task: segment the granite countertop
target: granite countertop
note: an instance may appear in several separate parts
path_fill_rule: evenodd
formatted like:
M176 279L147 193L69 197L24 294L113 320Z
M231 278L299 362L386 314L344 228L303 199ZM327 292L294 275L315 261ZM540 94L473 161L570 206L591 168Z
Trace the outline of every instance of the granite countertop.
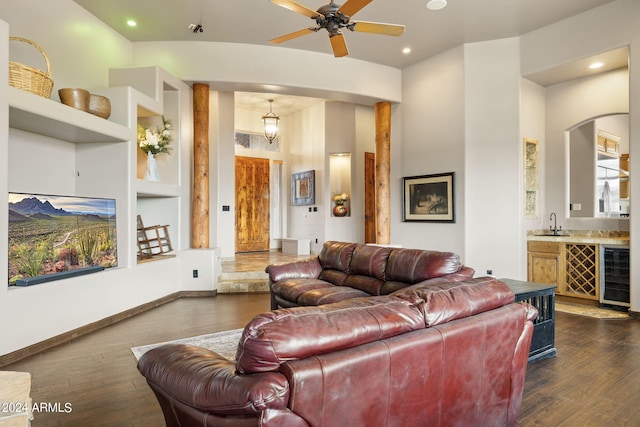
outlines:
M557 236L547 234L550 230L529 230L527 236L527 241L544 241L555 242L578 243L606 244L613 245L629 245L630 237L628 231L589 230L561 230Z

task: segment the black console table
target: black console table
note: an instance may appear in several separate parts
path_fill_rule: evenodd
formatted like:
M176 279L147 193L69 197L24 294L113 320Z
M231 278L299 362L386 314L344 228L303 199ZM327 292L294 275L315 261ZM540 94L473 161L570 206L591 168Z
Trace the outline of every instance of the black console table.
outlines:
M555 285L541 284L510 279L500 279L511 287L515 295L515 301L520 302L526 302L535 307L538 311L538 317L533 321L534 325L534 329L529 356L529 363L557 356L557 350L555 347L555 292Z

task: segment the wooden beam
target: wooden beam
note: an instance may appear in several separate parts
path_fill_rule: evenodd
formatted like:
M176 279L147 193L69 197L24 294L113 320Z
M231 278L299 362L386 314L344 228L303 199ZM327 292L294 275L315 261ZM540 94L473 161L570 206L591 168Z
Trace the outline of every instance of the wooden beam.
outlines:
M390 167L390 139L391 117L391 106L390 102L380 102L375 104L375 131L376 147L375 164L376 186L376 243L383 244L390 244Z
M209 248L209 84L195 83L193 87L194 123L194 174L192 208L192 224L191 247L196 249Z

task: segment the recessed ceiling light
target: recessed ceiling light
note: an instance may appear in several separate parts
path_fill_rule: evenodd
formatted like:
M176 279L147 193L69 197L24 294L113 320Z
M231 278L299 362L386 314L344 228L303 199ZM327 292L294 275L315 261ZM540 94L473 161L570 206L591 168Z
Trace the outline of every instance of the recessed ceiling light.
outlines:
M405 54L409 54L411 52L411 48L407 47L406 47L402 49L402 52Z
M594 69L601 68L604 64L601 62L596 62L589 65L589 67L590 69Z
M440 10L447 6L447 0L429 0L426 6L428 9L436 11L436 10Z
M130 27L135 27L137 26L137 22L135 20L131 19L130 19L128 20L127 21L127 25Z

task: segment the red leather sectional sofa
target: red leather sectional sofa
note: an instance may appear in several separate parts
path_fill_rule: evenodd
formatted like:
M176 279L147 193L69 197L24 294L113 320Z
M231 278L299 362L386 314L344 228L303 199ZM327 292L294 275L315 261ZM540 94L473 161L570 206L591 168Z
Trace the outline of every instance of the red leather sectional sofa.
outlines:
M166 345L150 350L141 357L138 368L158 398L168 426L305 426L517 426L536 309L528 304L514 302L514 294L504 282L488 277L462 280L421 280L385 295L355 298L322 305L277 309L257 315L244 329L234 361L226 359L212 351L188 345ZM420 276L421 266L407 263L402 276L391 267L395 261L387 261L385 272L394 274L378 280L393 287L395 282L408 284ZM445 262L453 271L445 273L454 275L465 268L454 262ZM319 276L311 266L307 271L310 278ZM358 279L349 279L349 283L363 283ZM416 259L432 256L414 254Z
M354 298L388 294L411 285L446 282L463 280L473 277L474 269L463 265L455 253L367 245L345 242L327 241L324 245L319 255L296 262L268 266L265 271L269 274L272 310L276 308L327 304Z

